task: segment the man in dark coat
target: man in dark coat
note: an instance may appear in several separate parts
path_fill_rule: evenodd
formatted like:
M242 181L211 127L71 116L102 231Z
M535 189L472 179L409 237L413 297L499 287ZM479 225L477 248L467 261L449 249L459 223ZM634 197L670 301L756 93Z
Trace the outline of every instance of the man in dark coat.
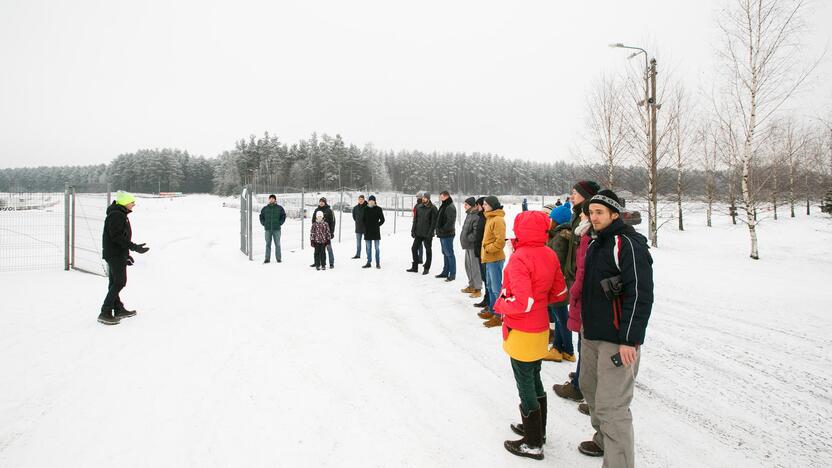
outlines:
M356 244L356 251L355 256L351 259L360 259L362 239L365 233L364 216L364 211L366 207L365 196L363 194L359 195L357 204L352 209L352 216L355 224Z
M464 203L464 208L466 212L466 216L461 229L460 236L460 242L465 254L464 262L468 283L467 287L460 291L468 294L473 298L481 297L482 282L479 257L479 251L481 248L481 242L478 242L478 235L480 219L480 213L476 205L476 201L474 197L468 197Z
M423 275L429 274L432 258L432 240L435 234L437 212L437 208L431 202L429 193L425 192L422 197L422 202L416 207L411 230L411 235L414 240L412 246L412 267L406 271L411 272L418 272L418 266L420 262L418 253L419 247L423 245L425 250L425 259Z
M264 263L269 263L271 254L271 245L273 240L275 245L275 256L277 264L281 262L281 249L280 245L281 227L284 223L286 219L286 214L284 208L276 202L276 195L272 194L269 197L269 203L262 208L259 216L260 224L264 227L266 246Z
M481 261L481 252L484 235L486 221L483 204L486 197L481 197L476 200L476 206L478 211L479 221L477 224L476 237L476 258L479 263L480 270L483 286L483 291L487 291L487 282L485 266ZM488 304L488 294L485 293L481 302L474 304L474 307L483 308L487 308ZM485 310L478 313L478 315L482 317L487 312L489 311Z
M380 268L380 252L379 247L381 235L380 232L380 227L385 221L382 208L377 206L375 196L371 195L368 200L368 206L364 209L363 216L363 223L365 227L365 238L367 262L362 268L370 268L372 261L372 246L375 245L375 252L376 268Z
M128 252L133 251L141 254L146 253L149 249L144 243L136 244L132 242L132 231L128 216L135 205L135 197L130 193L118 191L114 202L108 207L102 237L102 257L108 263L109 277L108 291L98 317L99 322L108 325L114 325L119 323L120 319L136 315L136 311L126 310L119 296L121 290L126 286L127 276L126 267L133 264L133 259Z
M604 466L634 467L634 434L630 405L640 362L640 347L644 342L653 302L653 281L652 260L646 238L624 223L619 216L623 208L617 195L609 190L602 190L588 200L590 220L596 236L587 249L581 299L582 339L580 374L580 387L588 405L595 433L592 440L580 443L579 450L584 454L604 457Z
M456 222L456 209L452 199L448 191L442 191L440 194L441 205L437 215L436 234L440 241L443 258L443 271L435 278L443 278L447 281L454 281L456 274L456 262L454 250L455 226Z
M331 208L327 203L327 199L325 197L321 197L319 201L319 205L312 214L313 221L316 217L317 212L322 212L324 217L324 222L328 223L331 238L334 238L336 220L335 222L334 214ZM329 260L329 265L330 269L334 268L334 254L331 241L326 247ZM311 267L316 266L313 263Z

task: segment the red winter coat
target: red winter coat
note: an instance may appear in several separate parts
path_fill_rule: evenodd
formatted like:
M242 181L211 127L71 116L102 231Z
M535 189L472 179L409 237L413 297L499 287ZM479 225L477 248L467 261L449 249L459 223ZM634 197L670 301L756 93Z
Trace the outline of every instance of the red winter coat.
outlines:
M565 281L556 254L545 245L548 239L549 218L542 211L525 211L516 217L514 223L514 232L517 238L516 249L511 256L503 274L502 291L494 306L495 310L503 316L503 339L507 338L509 329L533 333L547 331L549 327L548 304L564 301L567 291Z
M585 267L586 252L591 239L588 231L581 238L576 253L576 273L575 280L569 292L570 293L569 314L567 325L568 330L575 332L580 332L582 324L581 313L581 299Z

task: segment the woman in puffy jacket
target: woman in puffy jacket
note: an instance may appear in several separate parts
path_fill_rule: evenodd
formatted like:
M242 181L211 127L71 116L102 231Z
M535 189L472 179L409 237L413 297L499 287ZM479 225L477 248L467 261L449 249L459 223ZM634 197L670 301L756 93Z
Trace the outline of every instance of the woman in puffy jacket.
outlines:
M566 294L566 285L556 254L545 245L548 239L549 218L541 211L526 211L515 217L514 232L516 236L515 251L511 256L503 275L502 288L494 306L495 310L503 316L503 349L509 354L521 402L520 407L522 424L511 425L512 430L523 436L521 440L504 442L505 448L515 455L537 459L543 459L542 447L545 436L546 412L546 394L540 378L541 360L547 353L549 327L548 304L564 301Z

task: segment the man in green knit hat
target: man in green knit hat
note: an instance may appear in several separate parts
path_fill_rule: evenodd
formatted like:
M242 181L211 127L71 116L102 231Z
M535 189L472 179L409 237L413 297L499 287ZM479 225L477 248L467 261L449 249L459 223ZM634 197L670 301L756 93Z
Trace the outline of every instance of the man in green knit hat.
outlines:
M126 269L128 265L133 265L133 260L129 253L131 250L141 254L146 253L149 249L144 243L136 244L132 242L132 233L128 216L135 205L135 196L127 192L118 191L114 202L108 207L103 232L102 243L103 259L107 262L109 269L109 281L108 290L97 321L107 325L114 325L119 323L122 318L134 316L136 312L125 308L119 297L120 291L125 287L127 279Z

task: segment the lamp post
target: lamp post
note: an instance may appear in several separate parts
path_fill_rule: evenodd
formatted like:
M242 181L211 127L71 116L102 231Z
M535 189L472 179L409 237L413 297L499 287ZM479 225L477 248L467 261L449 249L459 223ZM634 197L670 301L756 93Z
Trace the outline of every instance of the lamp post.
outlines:
M646 107L648 118L647 133L648 133L649 165L650 176L648 182L648 188L650 200L648 207L649 235L652 247L657 247L657 140L657 124L656 83L656 62L655 58L648 60L648 53L644 48L629 46L619 43L612 43L608 47L637 50L627 58L632 58L644 53L645 67L645 98L643 102Z

